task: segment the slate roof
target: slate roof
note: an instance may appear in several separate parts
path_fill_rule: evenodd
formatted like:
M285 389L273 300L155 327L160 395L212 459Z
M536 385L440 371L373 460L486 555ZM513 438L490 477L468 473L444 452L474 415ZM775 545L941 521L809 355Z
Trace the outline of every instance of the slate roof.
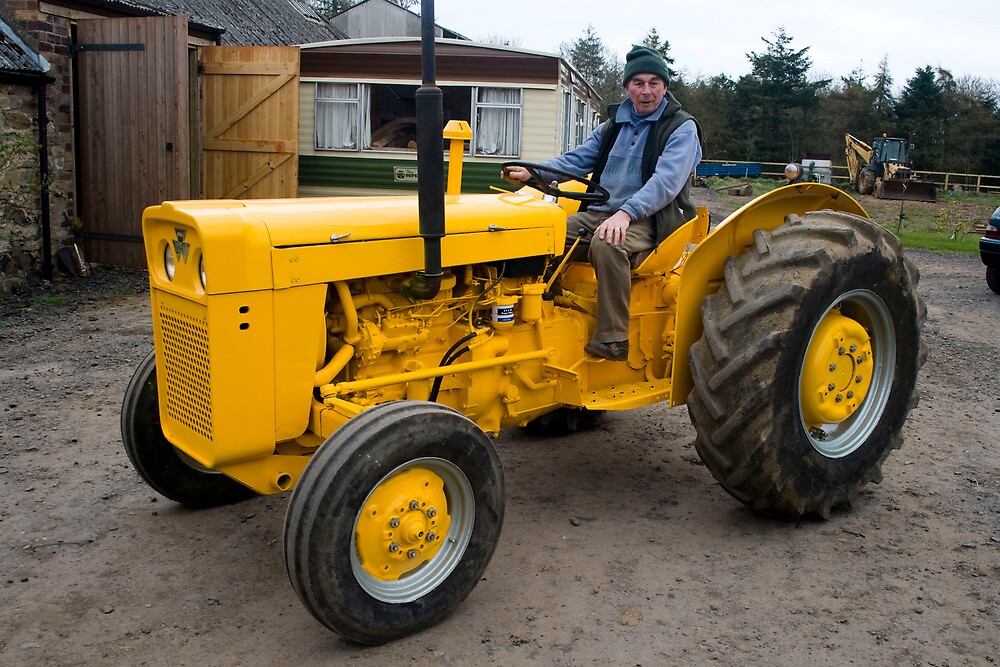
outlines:
M292 45L345 38L341 32L325 22L316 22L307 18L287 0L143 0L143 4L165 13L172 14L185 13L194 21L206 26L216 26L226 29L221 37L222 45L264 46L269 45ZM115 0L122 3L128 0Z
M0 19L0 74L8 74L43 77L47 74L50 67L48 62L32 50L14 31L7 23Z
M293 45L346 38L342 32L325 22L310 20L294 7L292 0L75 0L81 4L126 15L167 16L183 13L187 15L192 26L220 36L220 42L224 45L264 46L273 45Z

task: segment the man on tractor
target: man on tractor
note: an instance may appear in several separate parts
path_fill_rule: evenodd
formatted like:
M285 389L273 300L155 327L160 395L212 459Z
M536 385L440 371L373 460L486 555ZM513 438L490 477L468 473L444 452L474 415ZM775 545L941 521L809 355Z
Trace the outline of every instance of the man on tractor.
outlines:
M669 70L661 54L647 47L635 46L627 55L623 81L626 98L618 107L615 117L599 126L581 146L542 164L575 175L588 176L610 192L609 200L587 206L568 218L566 250L572 246L582 228L588 232L579 244L587 249L598 280L598 316L594 337L584 348L589 355L620 362L628 358L628 334L632 268L674 230L694 216L695 208L689 194L690 175L701 159L700 128L696 120L685 111L669 91ZM531 180L531 174L523 167L513 166L503 169L502 178L515 185Z

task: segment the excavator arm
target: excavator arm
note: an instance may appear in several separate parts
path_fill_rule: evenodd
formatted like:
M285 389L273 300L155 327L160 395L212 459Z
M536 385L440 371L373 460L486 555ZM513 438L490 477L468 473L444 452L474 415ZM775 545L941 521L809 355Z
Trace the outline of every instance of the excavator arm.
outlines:
M874 186L874 174L868 169L873 153L872 147L848 132L845 136L845 151L849 174L849 184L861 194L871 194Z

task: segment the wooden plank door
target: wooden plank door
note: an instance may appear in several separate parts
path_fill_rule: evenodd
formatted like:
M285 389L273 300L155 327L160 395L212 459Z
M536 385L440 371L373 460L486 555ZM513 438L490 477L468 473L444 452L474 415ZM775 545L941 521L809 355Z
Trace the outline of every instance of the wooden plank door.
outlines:
M87 257L90 261L125 266L146 266L141 233L141 213L145 207L170 199L190 199L188 59L187 55L187 16L120 18L79 20L75 48L78 101L77 130L80 145L78 207Z
M203 127L203 185L205 198L273 198L297 196L298 182L299 49L295 47L204 47L201 52Z

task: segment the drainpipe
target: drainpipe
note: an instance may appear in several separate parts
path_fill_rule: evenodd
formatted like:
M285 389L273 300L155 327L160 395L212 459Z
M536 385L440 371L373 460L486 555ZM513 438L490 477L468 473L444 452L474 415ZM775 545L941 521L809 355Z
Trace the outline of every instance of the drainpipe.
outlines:
M434 0L421 0L421 48L422 84L416 93L419 231L424 243L424 268L407 284L406 293L414 299L431 299L439 293L442 277L441 239L445 234L444 184L443 93L436 84Z
M38 126L39 162L40 202L41 227L43 247L42 268L42 274L45 279L51 281L53 277L50 201L47 127L48 123L46 97L47 81L42 79L37 88Z

